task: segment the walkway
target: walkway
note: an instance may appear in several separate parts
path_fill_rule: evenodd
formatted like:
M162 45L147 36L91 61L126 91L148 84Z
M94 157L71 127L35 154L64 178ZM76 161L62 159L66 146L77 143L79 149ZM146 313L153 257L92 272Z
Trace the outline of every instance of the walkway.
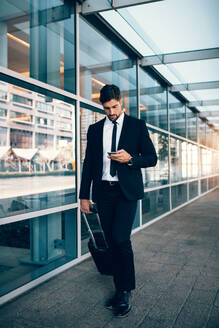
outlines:
M91 258L63 273L13 301L3 306L0 310L0 328L7 328L89 328L167 328L171 327L178 328L219 328L219 187L218 189L166 217L132 236L135 253L137 288L132 297L133 308L128 317L123 319L117 319L113 317L112 312L103 307L105 298L111 294L112 286L111 277L105 277L98 274Z

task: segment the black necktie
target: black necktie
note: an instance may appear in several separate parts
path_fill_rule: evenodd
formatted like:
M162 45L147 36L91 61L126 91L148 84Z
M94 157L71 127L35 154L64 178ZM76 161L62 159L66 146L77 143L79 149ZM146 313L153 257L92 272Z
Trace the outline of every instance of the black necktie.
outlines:
M111 122L114 124L112 136L111 151L111 152L115 152L116 150L116 142L117 126L117 122L113 121L115 122ZM115 161L111 160L110 165L110 174L113 178L116 174L116 165Z

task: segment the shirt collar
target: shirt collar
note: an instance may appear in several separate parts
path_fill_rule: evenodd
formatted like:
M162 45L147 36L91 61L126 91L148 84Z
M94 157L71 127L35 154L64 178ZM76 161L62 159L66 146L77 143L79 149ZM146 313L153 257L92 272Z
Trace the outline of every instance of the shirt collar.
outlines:
M121 125L123 123L124 117L124 112L123 112L116 121L118 125ZM109 125L113 123L112 122L106 115L106 119L105 124Z

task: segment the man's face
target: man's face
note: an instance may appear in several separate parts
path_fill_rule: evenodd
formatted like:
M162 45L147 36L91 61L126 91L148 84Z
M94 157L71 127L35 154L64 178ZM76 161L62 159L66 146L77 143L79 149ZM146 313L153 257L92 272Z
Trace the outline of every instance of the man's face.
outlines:
M119 116L123 113L122 106L122 99L118 100L114 99L111 99L111 100L104 103L103 102L103 106L105 113L111 121L113 121L117 120Z

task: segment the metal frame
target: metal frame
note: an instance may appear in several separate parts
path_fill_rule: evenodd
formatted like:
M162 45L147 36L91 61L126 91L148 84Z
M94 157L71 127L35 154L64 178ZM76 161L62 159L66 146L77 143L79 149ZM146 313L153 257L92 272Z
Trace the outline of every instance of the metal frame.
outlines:
M146 66L177 63L194 61L201 60L212 59L219 58L219 48L212 48L210 49L198 50L174 53L162 54L150 56L146 56L141 59L141 66L145 67Z
M110 0L112 1L104 0L100 0L102 1L96 0L86 0L82 1L80 0L81 6L81 13L84 15L92 14L94 13L106 11L114 9L114 10L119 9L126 7L134 6L138 5L151 3L153 2L164 1L162 0L137 0L139 1L131 0Z
M76 164L77 170L76 168L77 175L76 179L77 197L77 202L79 197L80 175L80 170L81 172L80 163L80 156L81 158L80 146L80 102L78 98L76 101ZM79 51L79 43L80 45L79 36L79 6L77 3L76 6L75 29L76 37L75 36L76 43L76 57L75 61L76 69L76 95L80 95L80 72ZM81 222L80 203L77 209L77 255L79 259L81 256Z
M31 78L25 76L0 66L0 77L10 83L18 85L28 89L42 93L46 93L50 92L55 94L59 97L66 97L71 103L73 99L76 104L76 122L77 154L76 158L77 164L77 196L79 192L80 174L80 126L79 113L81 104L85 104L91 108L101 111L103 107L95 103L80 96L79 83L79 21L79 13L80 7L78 7L76 14L76 80L76 95ZM0 225L28 219L60 211L77 208L78 240L78 258L38 278L23 286L0 298L0 304L2 304L38 285L65 270L82 261L90 256L89 254L81 255L80 224L80 212L79 203L77 203L47 209L8 217L0 219ZM134 233L154 223L173 212L213 190L217 188L216 187L202 194L199 192L198 196L173 209L171 207L171 187L177 185L183 184L194 181L199 181L199 185L202 179L207 179L211 177L218 176L218 174L192 179L172 183L170 178L169 184L145 189L145 192L167 188L170 190L170 210L167 212L145 224L142 224L142 209L140 206L140 226L136 228L133 232ZM168 131L159 128L148 124L146 125L154 130L162 132L168 135L169 142L172 135L179 139L184 140L203 148L212 150L212 148L199 144L199 140L196 142L174 134L170 132L169 126L170 122L169 113L169 102L167 99L168 107ZM138 102L140 98L139 77L139 68L140 64L138 61L137 66L138 96ZM169 172L170 170L170 146L169 149L169 159ZM199 121L197 116L196 115L197 121ZM216 149L215 152L219 153ZM130 3L135 1L129 1Z
M189 102L187 105L191 107L207 106L215 106L219 105L219 99L213 99L213 100L193 101Z
M210 81L206 82L193 83L183 84L177 84L170 87L169 86L169 91L173 92L190 91L196 90L211 89L215 89L219 88L219 81Z

